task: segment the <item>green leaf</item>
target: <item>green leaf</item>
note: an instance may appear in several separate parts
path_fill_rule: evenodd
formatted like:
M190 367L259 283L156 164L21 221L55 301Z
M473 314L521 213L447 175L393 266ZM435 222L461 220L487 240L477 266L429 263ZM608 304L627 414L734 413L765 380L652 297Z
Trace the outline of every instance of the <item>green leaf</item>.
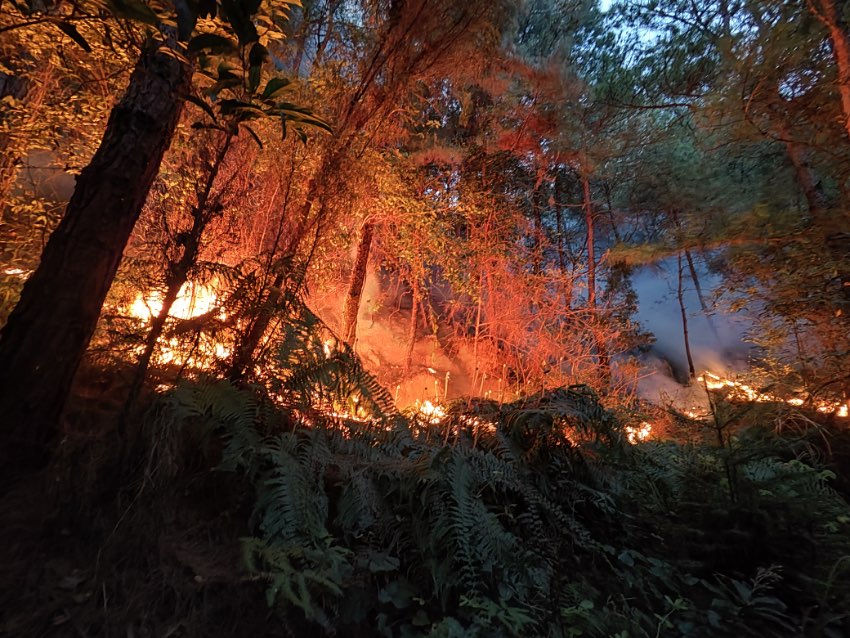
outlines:
M378 597L380 602L386 603L390 602L398 609L403 609L411 604L412 598L415 595L416 591L406 579L402 578L403 579L391 581L379 593Z
M269 99L273 98L290 85L291 81L286 78L274 77L268 81L262 93L262 99Z
M235 0L221 0L221 6L226 17L237 36L240 46L246 47L250 44L258 41L259 36L251 18L252 14L245 12L243 5Z
M204 130L214 130L221 131L226 133L227 129L219 125L212 124L208 124L201 122L195 122L191 124L191 129Z
M84 50L88 53L91 53L92 49L88 43L79 32L74 25L66 22L55 22L57 28L67 35Z
M259 149L263 149L264 147L260 138L256 132L252 128L248 126L243 124L242 126L252 137L258 145Z
M227 99L219 101L219 109L222 114L251 114L258 118L266 115L262 109L250 103L233 99Z
M123 18L152 25L157 25L160 20L158 15L145 3L139 0L106 0L106 6L116 17Z
M215 113L211 106L205 101L196 96L192 95L187 95L186 100L197 106L207 113L214 122L217 118Z
M187 47L190 54L196 54L205 51L216 55L227 54L235 54L238 50L238 46L230 39L222 35L211 33L201 33L192 38L189 42Z
M261 79L262 67L268 56L268 49L258 42L253 45L249 54L249 62L250 66L249 73L249 84L248 88L251 93L255 92L259 86Z
M400 564L400 560L383 552L374 551L370 553L369 570L373 573L385 572L397 570Z

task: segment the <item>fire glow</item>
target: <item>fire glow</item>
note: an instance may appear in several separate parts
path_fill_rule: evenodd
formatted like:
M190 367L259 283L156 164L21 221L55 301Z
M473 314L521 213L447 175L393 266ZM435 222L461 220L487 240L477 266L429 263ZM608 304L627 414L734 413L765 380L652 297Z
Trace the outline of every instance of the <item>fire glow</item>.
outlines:
M214 312L218 308L219 300L213 281L208 285L191 282L185 282L168 312L170 319L189 320ZM224 344L204 334L203 338L199 338L193 350L195 354L190 354L183 363L195 367L202 367L208 358L225 359L231 355L231 349ZM163 295L158 291L153 291L146 294L138 293L128 309L130 315L147 325L163 311ZM159 341L159 350L155 360L161 365L176 364L183 359L182 345L179 339L161 337ZM220 311L218 315L220 319L226 318L225 312Z
M169 317L187 320L207 314L216 308L219 297L211 285L198 284L191 282L185 282L181 288L175 301L169 311ZM147 294L138 293L129 310L131 315L146 322L159 315L163 307L162 293L155 291Z
M805 405L807 400L798 396L785 399L772 394L761 392L744 383L706 371L696 379L704 385L707 390L720 391L725 391L729 397L759 403L778 402L797 407ZM850 416L850 407L847 402L843 402L819 400L810 400L811 405L819 412L843 418Z
M636 426L626 426L624 429L629 443L634 444L648 440L650 437L652 429L652 425L645 421Z

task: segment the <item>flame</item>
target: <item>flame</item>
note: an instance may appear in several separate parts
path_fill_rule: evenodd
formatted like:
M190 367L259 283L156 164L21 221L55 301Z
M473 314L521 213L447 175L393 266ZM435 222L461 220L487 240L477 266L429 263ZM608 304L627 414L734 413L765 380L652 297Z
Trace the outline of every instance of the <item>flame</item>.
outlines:
M192 367L202 367L209 362L209 358L225 359L231 355L232 351L229 347L215 340L208 335L201 334L194 352L186 359L185 344L176 338L160 338L156 361L160 364L171 364L184 363ZM219 300L214 281L207 284L188 282L183 284L169 312L169 317L186 320L207 314L217 309ZM129 314L147 324L163 310L163 295L158 291L153 291L146 294L138 293L133 302L127 309ZM221 319L227 317L223 311L218 314Z
M446 415L446 412L444 408L438 404L433 404L430 400L425 400L420 406L417 401L419 415L423 416L427 422L433 425L438 425Z
M217 307L218 296L212 284L208 285L186 282L181 288L169 312L170 317L182 319L189 319L209 313ZM148 323L154 316L160 315L163 305L162 294L157 291L146 294L138 293L129 310L131 315Z
M706 371L696 379L704 384L708 390L727 390L728 395L734 398L745 399L752 402L783 402L789 405L797 407L803 406L806 402L805 398L798 396L784 398L768 393L763 393L741 382ZM850 417L850 407L847 402L823 400L816 400L811 403L818 412L829 414L842 418Z
M629 443L635 444L649 439L652 429L652 425L645 421L636 426L626 426L625 430Z

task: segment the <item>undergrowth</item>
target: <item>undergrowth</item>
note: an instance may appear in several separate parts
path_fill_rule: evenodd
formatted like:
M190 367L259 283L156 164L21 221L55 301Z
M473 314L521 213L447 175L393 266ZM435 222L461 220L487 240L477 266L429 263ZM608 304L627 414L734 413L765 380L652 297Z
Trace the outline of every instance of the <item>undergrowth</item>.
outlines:
M280 378L271 395L263 387L237 388L223 382L184 384L159 402L149 418L159 432L186 432L221 443L214 456L217 470L251 484L254 503L242 549L248 570L265 583L266 601L297 634L356 636L621 636L841 636L850 634L850 507L829 485L833 473L819 467L807 445L754 428L691 444L660 441L629 445L620 421L585 387L567 388L509 405L485 401L456 404L438 426L419 414L401 415L383 408L354 358L342 354L300 355L298 373ZM368 416L354 419L307 407L319 384L336 404L369 405ZM284 345L284 362L312 342L289 334Z
M630 638L677 636L840 637L850 633L850 508L817 454L821 433L736 426L718 409L713 424L686 443L661 440L629 444L622 409L615 415L585 386L568 387L508 404L484 400L458 401L437 425L421 413L400 414L346 346L331 341L309 311L291 319L279 339L279 367L240 387L215 379L188 379L168 393L152 395L133 444L120 455L104 443L79 445L84 457L65 451L47 476L55 506L46 498L43 510L56 509L49 519L12 520L0 539L14 538L3 583L25 576L40 581L3 594L8 616L0 626L5 635L265 636L520 637L569 638L583 636ZM31 490L3 503L24 513Z

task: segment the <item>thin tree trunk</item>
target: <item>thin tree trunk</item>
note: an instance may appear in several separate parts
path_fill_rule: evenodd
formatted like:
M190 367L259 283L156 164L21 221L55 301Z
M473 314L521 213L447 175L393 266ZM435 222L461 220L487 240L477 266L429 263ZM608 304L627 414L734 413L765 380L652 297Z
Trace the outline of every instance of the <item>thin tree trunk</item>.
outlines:
M162 334L171 310L183 286L188 280L189 273L196 263L200 250L202 235L213 216L210 206L210 198L214 185L232 141L232 135L227 133L209 171L203 190L193 211L193 225L185 237L182 254L179 260L170 264L166 282L166 290L160 311L153 319L146 339L145 348L139 360L119 423L119 431L123 436L127 418L143 386L158 341Z
M418 279L415 277L412 278L412 301L411 314L409 323L408 338L405 360L405 373L409 372L411 368L416 339L417 317L418 319L420 293Z
M91 338L123 252L174 133L191 80L191 66L154 45L143 50L130 80L126 94L112 110L100 148L78 178L76 188L58 227L50 237L37 268L24 287L21 297L0 336L0 424L0 462L6 471L29 471L44 463L74 377Z
M261 341L268 329L284 295L282 287L291 273L284 272L282 268L278 268L278 272L268 288L264 298L260 294L253 317L234 348L234 356L227 374L228 379L235 383L244 379L247 370L252 363ZM308 198L303 207L298 230L290 243L289 250L284 254L294 257L305 234L306 224L310 209L316 198L315 180L309 188ZM299 288L302 282L298 282Z
M259 299L254 317L234 349L234 356L227 375L231 382L242 381L259 345L270 324L283 293L281 288L286 280L287 274L281 271L276 274L265 298ZM308 183L305 199L296 217L298 221L287 250L285 254L295 255L300 243L306 235L310 214L317 202L320 206L318 215L319 219L324 215L325 205L322 199L326 182L337 169L354 138L350 135L337 149L328 151L315 175Z
M692 281L698 298L701 309L711 331L716 340L719 340L719 336L709 309L704 297L702 289L692 255L689 249L684 249L684 252ZM671 213L677 230L681 231L681 225L678 212L674 209Z
M844 263L848 257L848 248L844 232L847 219L846 212L829 209L826 193L809 160L808 150L793 138L789 127L780 118L776 130L785 146L787 156L794 170L796 180L806 199L809 213L813 221L816 231L822 235L823 241L831 257L839 264ZM838 279L841 294L846 301L850 301L850 275L841 272Z
M473 348L474 366L476 373L479 367L478 352L479 348L481 324L483 299L484 297L484 272L482 271L479 278L479 290L477 306L475 327Z
M787 156L792 164L797 182L807 202L809 212L812 218L819 222L825 222L828 215L828 210L826 196L821 182L817 177L809 160L807 151L797 142L790 137L790 130L783 124L780 129Z
M356 339L357 322L359 309L366 277L373 236L374 226L373 222L366 222L363 228L350 281L348 293L345 299L343 311L343 338L349 345L354 346Z
M587 281L588 289L588 307L591 312L591 327L598 363L601 370L601 375L606 385L610 382L610 359L606 345L602 327L597 309L596 280L595 237L595 221L590 188L589 176L582 174L583 206L585 214L588 267Z
M559 267L562 275L567 275L567 264L564 246L564 235L563 214L560 200L561 194L558 188L558 181L556 178L555 185L555 202L554 202L556 218L557 248Z
M698 298L701 309L709 327L715 339L719 341L719 335L709 308L705 300L693 258L689 250L685 249L684 252L692 281Z
M542 183L545 173L540 169L531 197L532 210L534 221L534 230L532 254L532 273L537 276L542 272L543 264L543 240L544 236L543 217L543 205L541 200L542 194L541 189Z
M828 30L838 69L838 88L841 100L844 119L844 127L850 139L850 31L838 3L834 0L809 0L809 8Z
M682 321L685 351L688 365L690 380L696 377L695 368L691 352L689 337L688 324L686 308L684 301L683 282L683 270L682 255L680 251L677 255L678 267L678 282L677 293L680 309Z
M590 188L589 179L586 175L582 175L582 184L584 201L583 206L585 215L586 229L586 246L588 262L587 275L588 299L588 307L595 311L596 307L596 267L594 238L594 218Z

